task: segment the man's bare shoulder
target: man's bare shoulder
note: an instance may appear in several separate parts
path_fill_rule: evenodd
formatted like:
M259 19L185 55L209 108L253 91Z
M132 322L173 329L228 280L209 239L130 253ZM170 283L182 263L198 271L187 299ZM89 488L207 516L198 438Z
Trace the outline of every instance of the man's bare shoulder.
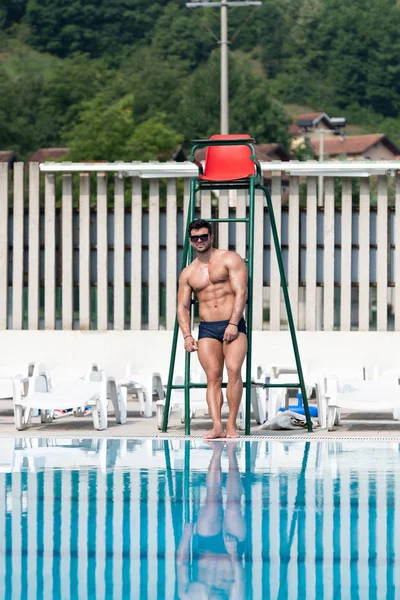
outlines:
M229 266L234 266L245 265L243 258L236 252L232 251L224 250L226 251L220 251L224 253L222 257L225 263Z
M197 259L194 260L194 261L184 268L181 272L179 279L182 283L188 280L191 274L196 267Z

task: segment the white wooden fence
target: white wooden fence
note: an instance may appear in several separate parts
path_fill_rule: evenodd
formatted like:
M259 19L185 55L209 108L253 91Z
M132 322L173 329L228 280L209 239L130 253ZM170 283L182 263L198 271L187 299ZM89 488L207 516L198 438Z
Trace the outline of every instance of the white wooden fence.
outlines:
M27 170L22 163L15 163L13 171L8 173L6 164L0 164L0 329L147 329L174 328L177 284L189 196L189 180L196 172L190 163L118 163L112 164L30 163ZM400 330L400 293L396 284L400 279L400 244L395 244L400 225L400 188L399 161L377 163L296 163L262 163L264 174L270 184L276 220L281 232L282 247L295 323L299 330ZM254 291L254 330L280 330L287 326L276 260L271 245L268 213L261 193L256 200ZM218 199L204 192L197 213L204 217L245 216L246 194L220 191ZM217 234L218 247L234 249L244 256L246 252L245 224L219 224ZM325 193L323 208L317 205L317 178L323 174ZM360 183L356 206L352 195L352 180ZM335 197L335 178L341 178L341 193ZM371 192L376 186L376 206L371 206Z

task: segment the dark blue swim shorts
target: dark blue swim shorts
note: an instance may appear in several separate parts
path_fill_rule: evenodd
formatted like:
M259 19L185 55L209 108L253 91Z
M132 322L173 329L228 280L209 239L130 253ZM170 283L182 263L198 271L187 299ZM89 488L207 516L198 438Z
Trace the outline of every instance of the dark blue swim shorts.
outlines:
M199 327L198 340L205 338L209 338L216 339L222 343L225 331L229 323L229 320L221 320L223 321L207 322L201 321ZM247 335L246 322L242 316L238 324L238 331Z

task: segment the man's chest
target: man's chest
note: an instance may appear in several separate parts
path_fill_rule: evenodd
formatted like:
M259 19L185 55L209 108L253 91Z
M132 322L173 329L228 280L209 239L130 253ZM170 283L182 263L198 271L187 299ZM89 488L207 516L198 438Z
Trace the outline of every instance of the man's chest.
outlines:
M227 268L221 264L209 264L208 266L196 268L191 275L189 279L189 284L194 291L198 293L204 290L208 287L224 283L229 281L229 273Z

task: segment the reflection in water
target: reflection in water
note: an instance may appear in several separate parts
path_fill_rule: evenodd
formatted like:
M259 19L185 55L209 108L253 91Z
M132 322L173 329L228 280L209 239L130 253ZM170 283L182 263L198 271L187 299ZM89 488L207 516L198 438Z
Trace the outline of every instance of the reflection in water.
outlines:
M0 598L40 600L101 599L175 600L186 598L299 600L400 599L400 449L397 443L339 441L318 443L263 441L214 442L208 445L199 440L41 439L0 439Z
M245 550L245 523L241 509L242 487L236 453L236 443L233 441L226 444L229 466L226 482L226 505L224 510L223 501L221 459L225 442L210 442L213 452L207 474L207 494L203 505L198 514L196 524L186 523L177 554L178 589L179 599L238 599L244 597L243 567L242 561ZM192 543L192 562L190 549Z

